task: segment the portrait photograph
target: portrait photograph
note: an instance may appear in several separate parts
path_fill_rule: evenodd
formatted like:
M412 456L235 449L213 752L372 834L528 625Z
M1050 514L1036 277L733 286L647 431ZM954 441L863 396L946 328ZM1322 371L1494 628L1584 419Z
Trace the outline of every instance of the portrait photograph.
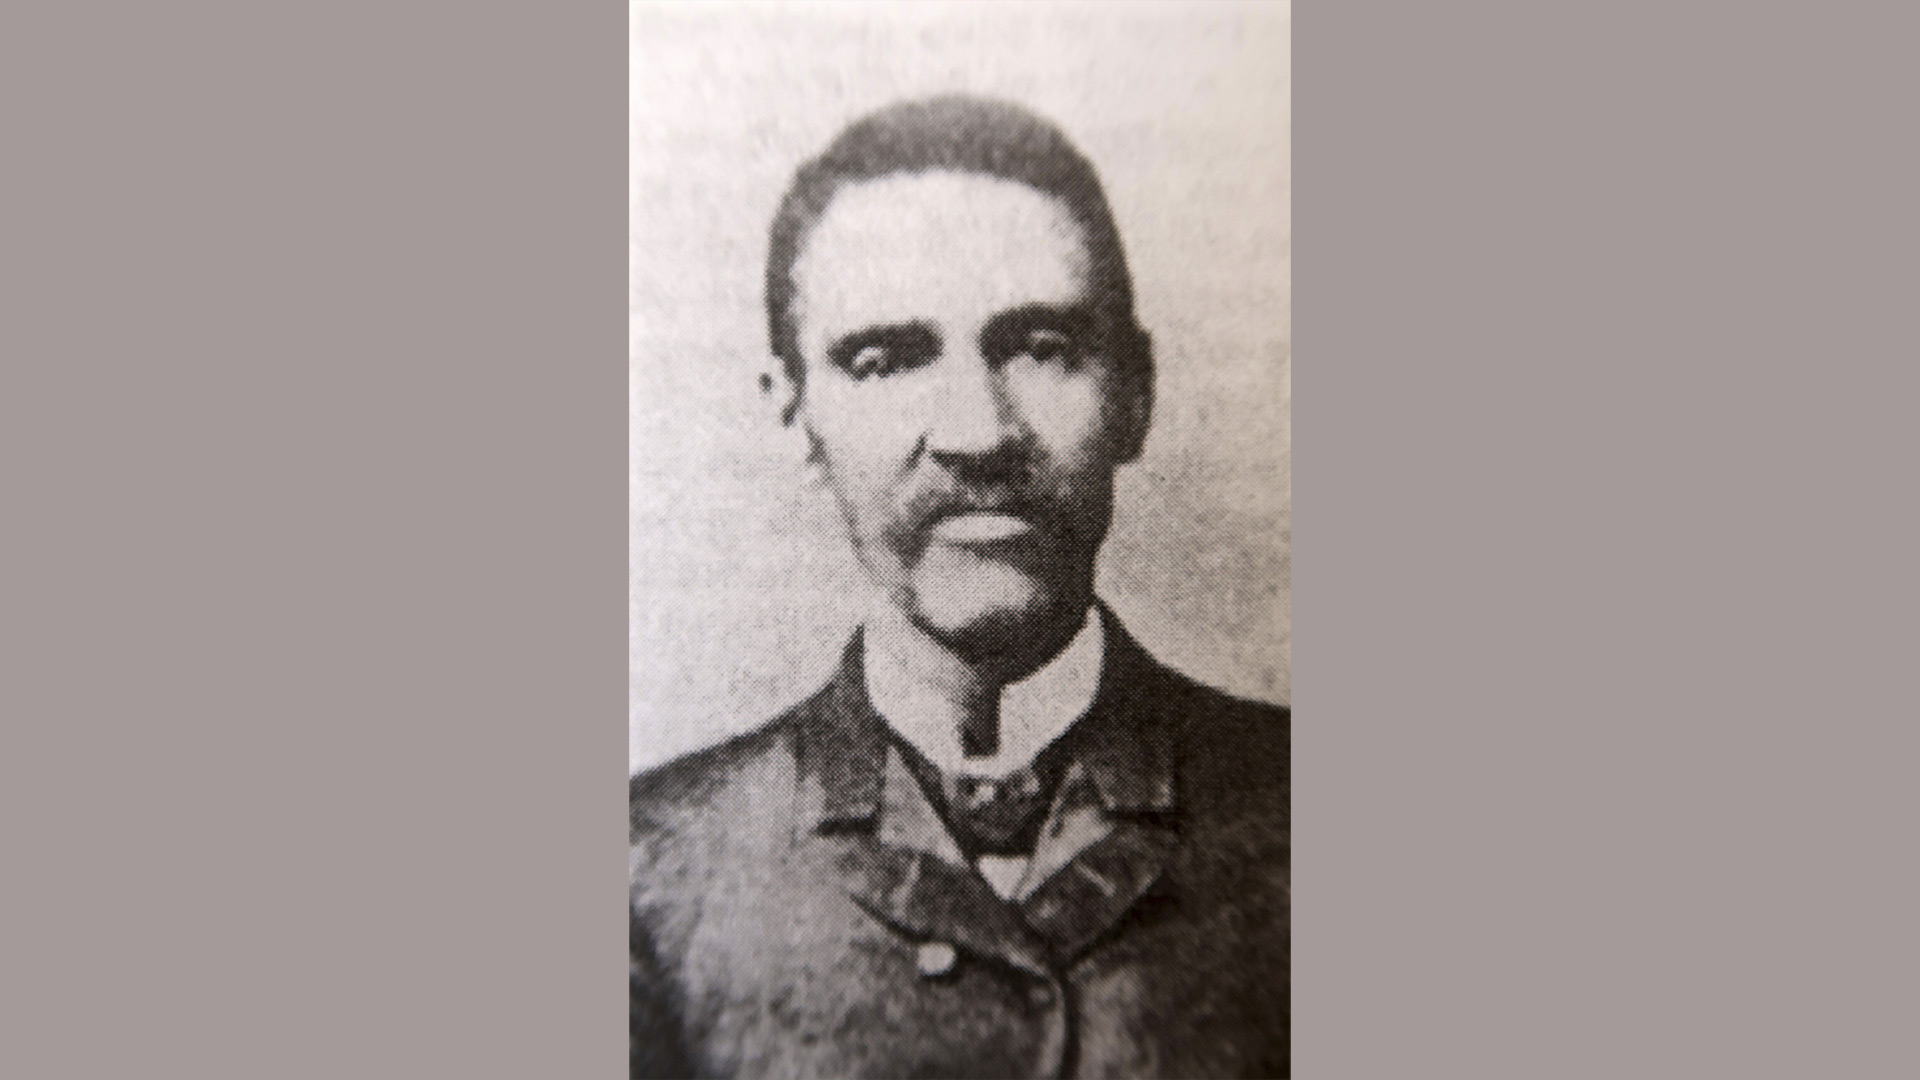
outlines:
M1286 1077L1290 1071L1291 13L1288 4L631 4L629 193L630 1071L633 1077Z

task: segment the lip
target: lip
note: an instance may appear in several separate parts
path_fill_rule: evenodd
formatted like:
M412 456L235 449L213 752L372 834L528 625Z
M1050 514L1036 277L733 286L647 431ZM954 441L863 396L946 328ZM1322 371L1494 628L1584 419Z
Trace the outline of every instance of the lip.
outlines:
M986 511L970 511L941 518L930 530L930 537L941 542L961 546L984 545L999 543L1024 537L1036 531L1036 526L1025 518L1010 513Z

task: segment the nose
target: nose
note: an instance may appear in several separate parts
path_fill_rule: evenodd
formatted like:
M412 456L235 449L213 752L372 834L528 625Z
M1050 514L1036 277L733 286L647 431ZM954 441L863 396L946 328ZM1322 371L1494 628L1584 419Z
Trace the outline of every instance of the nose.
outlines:
M971 352L943 359L943 378L932 399L927 438L927 450L937 459L948 463L998 456L1023 441L1025 429L1017 407L1009 395L1004 369Z

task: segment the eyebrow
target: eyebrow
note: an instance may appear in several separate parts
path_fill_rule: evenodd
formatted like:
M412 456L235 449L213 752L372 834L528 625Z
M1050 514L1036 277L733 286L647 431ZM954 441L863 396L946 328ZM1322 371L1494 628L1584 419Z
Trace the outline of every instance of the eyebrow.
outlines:
M1101 326L1095 307L1089 302L1066 304L1032 303L1019 306L994 316L981 331L981 345L988 348L1010 336L1036 329L1050 329L1078 337L1095 334Z
M1064 304L1035 302L1018 306L995 316L989 320L983 332L990 333L1007 326L1051 325L1073 330L1090 329L1098 322L1092 302L1079 302Z

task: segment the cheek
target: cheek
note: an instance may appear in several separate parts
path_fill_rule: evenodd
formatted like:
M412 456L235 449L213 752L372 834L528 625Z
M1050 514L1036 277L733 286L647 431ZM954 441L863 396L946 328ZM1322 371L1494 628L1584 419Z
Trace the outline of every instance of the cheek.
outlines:
M1041 369L1023 373L1013 382L1026 423L1054 458L1070 468L1106 463L1110 453L1109 445L1115 394L1111 379L1103 373L1057 373Z
M901 478L908 470L921 435L912 406L898 391L877 385L855 384L846 379L828 376L814 379L809 385L801 414L815 443L819 464L837 496L855 516L860 531L880 529L892 512Z
M921 432L915 418L917 411L904 395L879 384L865 385L834 376L816 376L808 388L802 412L830 460L842 466L864 470L896 462L911 454Z

